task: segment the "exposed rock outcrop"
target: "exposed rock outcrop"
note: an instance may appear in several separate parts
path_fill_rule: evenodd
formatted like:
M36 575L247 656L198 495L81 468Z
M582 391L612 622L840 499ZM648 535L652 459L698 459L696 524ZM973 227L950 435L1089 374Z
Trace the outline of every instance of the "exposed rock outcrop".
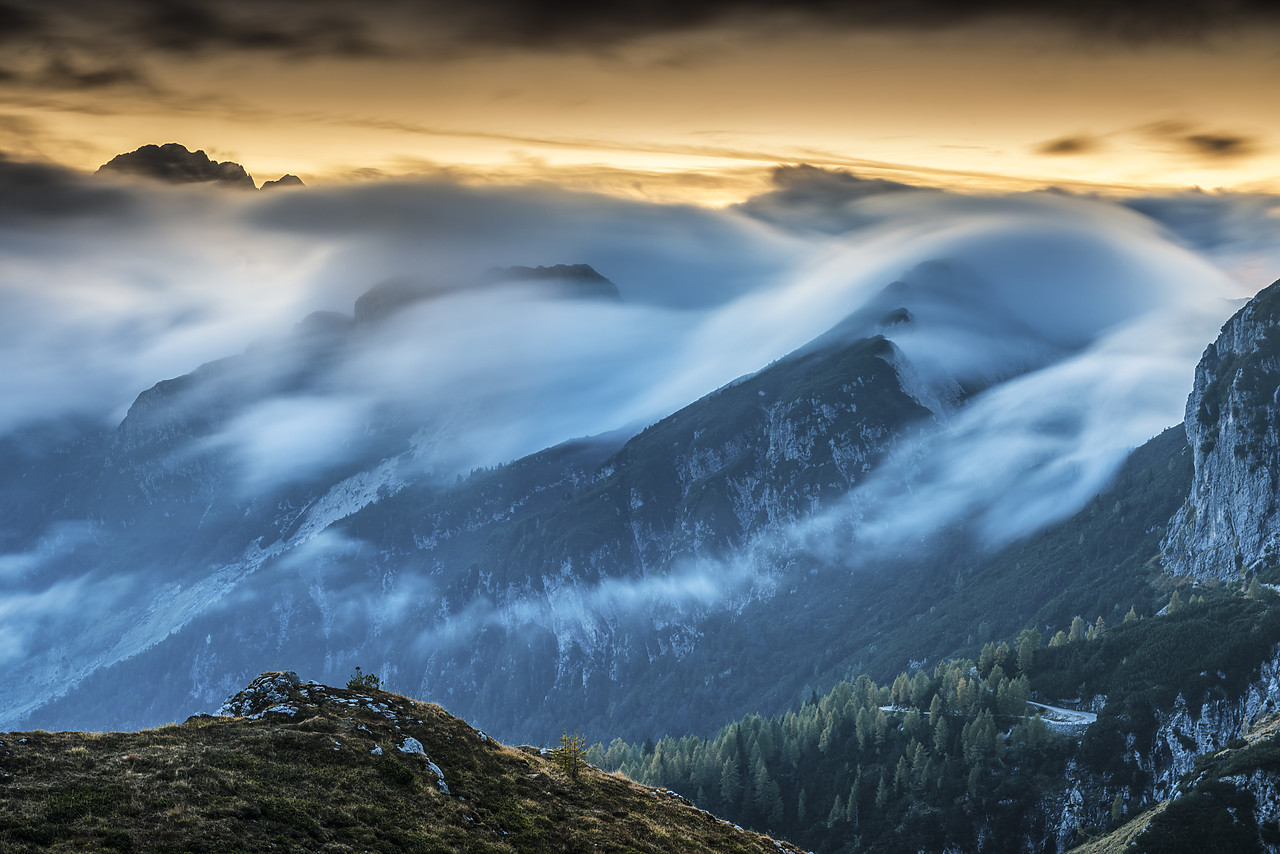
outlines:
M1194 386L1187 403L1185 427L1194 453L1195 476L1191 493L1180 512L1171 520L1169 532L1162 545L1164 567L1168 573L1206 579L1238 579L1276 565L1280 550L1280 382L1280 285L1279 281L1262 291L1224 325L1217 340L1206 349L1196 371Z
M98 173L112 173L142 177L174 184L209 183L243 189L256 189L252 178L240 164L229 161L214 161L202 150L191 151L179 143L168 143L163 145L145 145L131 152L118 155L98 169Z

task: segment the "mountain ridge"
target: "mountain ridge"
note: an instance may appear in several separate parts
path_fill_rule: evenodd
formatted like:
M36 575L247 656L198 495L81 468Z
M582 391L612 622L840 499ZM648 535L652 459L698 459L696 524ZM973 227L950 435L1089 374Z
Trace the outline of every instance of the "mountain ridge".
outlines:
M267 672L226 700L219 716L197 715L183 722L140 733L6 732L0 742L0 766L6 793L0 804L0 840L7 851L169 851L193 848L212 852L295 851L379 851L572 852L602 849L658 853L682 850L800 854L792 845L740 829L696 808L667 790L644 787L585 765L570 775L543 748L508 748L437 707L384 691L364 680L339 689L300 680L292 671Z

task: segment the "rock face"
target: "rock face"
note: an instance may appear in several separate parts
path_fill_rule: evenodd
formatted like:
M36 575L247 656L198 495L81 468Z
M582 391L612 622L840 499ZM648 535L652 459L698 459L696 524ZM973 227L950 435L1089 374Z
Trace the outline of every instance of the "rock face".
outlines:
M1262 291L1224 325L1218 339L1207 348L1196 370L1195 383L1187 402L1185 428L1194 453L1195 475L1192 491L1180 512L1171 521L1169 532L1162 546L1164 567L1168 573L1206 579L1237 579L1274 567L1280 560L1280 408L1280 285L1279 281Z
M99 173L112 173L150 178L174 184L211 183L242 189L256 189L252 178L241 165L230 161L220 162L211 160L203 150L191 151L179 143L168 143L163 145L145 145L131 152L118 155L98 169Z
M263 673L255 679L243 690L228 698L217 713L222 716L247 717L258 717L267 711L278 708L289 701L292 693L301 686L301 681L294 671L276 671Z

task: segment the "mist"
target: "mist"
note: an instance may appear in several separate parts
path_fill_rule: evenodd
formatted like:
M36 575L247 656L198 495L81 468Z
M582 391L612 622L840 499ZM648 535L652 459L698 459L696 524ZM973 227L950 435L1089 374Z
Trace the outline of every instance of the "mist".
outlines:
M1196 361L1241 292L1236 249L1273 225L1267 205L1240 205L1213 233L1240 232L1240 241L1196 242L1185 212L1177 228L1124 205L1052 193L981 197L857 185L853 197L820 194L779 216L777 196L727 211L642 203L545 189L472 189L441 182L370 184L262 195L152 186L44 170L38 173L59 202L36 214L8 205L0 216L0 350L0 436L19 449L27 437L93 426L108 444L139 448L148 431L166 437L164 470L184 477L183 506L200 508L230 490L225 520L261 511L269 524L244 552L174 564L167 553L132 552L122 572L91 506L78 519L0 530L1 659L15 664L10 683L38 685L22 711L103 667L129 659L235 602L285 602L281 579L304 590L335 636L355 638L414 624L413 654L464 645L485 631L542 625L566 643L640 616L657 627L772 595L778 569L799 551L844 568L852 552L874 569L877 555L908 552L939 531L963 525L983 548L996 548L1067 517L1105 487L1130 450L1180 419ZM859 310L908 308L911 322L883 329L904 385L933 415L843 501L765 532L729 560L686 561L645 576L565 581L555 592L455 602L420 568L371 579L359 568L374 547L325 528L415 482L446 483L578 437L629 434L811 342ZM486 279L492 267L588 264L616 284L621 300L572 298L534 283ZM358 297L388 280L404 283L419 296L372 320L351 317ZM158 382L194 372L194 381L164 386L145 400L166 402L162 411L134 401Z

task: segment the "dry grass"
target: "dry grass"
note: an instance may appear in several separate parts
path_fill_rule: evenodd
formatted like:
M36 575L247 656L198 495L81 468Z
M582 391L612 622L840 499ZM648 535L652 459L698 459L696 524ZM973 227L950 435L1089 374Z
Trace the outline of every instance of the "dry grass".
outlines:
M1169 802L1162 802L1112 831L1071 849L1071 854L1120 854L1129 850L1146 829L1149 823L1167 808Z
M310 685L309 696L292 692L297 715L269 714L262 720L200 717L181 724L135 733L10 733L0 737L0 851L327 852L627 852L776 852L792 850L762 836L739 830L671 796L588 767L574 783L534 749L503 747L437 707L379 691L356 692ZM406 735L421 741L427 756L397 750ZM427 757L442 770L450 793L442 792Z

